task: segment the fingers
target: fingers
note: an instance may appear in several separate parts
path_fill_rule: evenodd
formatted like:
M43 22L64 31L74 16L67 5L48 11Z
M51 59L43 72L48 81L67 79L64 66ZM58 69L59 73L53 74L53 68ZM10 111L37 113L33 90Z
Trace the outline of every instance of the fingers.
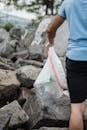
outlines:
M53 44L50 44L49 42L45 45L46 49L45 47L46 53L48 55L49 48L53 46Z

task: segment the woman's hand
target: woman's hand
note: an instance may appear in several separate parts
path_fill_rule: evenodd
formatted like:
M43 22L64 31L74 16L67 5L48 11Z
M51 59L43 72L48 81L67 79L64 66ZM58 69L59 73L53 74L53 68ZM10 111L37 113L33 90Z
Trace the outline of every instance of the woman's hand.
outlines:
M49 41L46 45L46 54L48 52L50 47L51 47L55 44L50 44Z

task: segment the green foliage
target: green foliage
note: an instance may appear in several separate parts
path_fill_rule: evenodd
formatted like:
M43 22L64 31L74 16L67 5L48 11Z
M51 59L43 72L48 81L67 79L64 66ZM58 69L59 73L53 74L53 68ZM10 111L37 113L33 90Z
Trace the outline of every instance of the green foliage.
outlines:
M11 28L15 26L11 23L5 23L7 24L3 25L3 28L8 31L10 31Z

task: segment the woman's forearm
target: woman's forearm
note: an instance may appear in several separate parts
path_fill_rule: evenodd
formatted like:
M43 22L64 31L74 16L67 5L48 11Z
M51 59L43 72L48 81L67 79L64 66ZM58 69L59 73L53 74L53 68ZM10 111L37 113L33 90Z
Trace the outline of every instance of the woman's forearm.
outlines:
M51 44L53 43L53 40L55 36L57 30L64 21L65 19L62 17L58 15L57 15L55 16L54 17L54 18L48 26L47 31L48 39Z

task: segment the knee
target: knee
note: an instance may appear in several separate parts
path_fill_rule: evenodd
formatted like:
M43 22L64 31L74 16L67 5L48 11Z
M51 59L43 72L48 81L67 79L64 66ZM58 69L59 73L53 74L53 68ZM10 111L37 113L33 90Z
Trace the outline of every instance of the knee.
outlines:
M71 112L70 121L70 125L69 123L70 130L82 130L83 128L83 115L85 107L84 103L80 103L82 104L71 104Z
M78 119L80 117L78 116L83 116L85 108L85 103L80 103L76 104L71 104L71 114L75 115L75 117L76 115Z
M75 118L78 119L82 118L83 116L83 111L80 110L82 109L75 109L73 110L72 108L71 112L71 116L75 119Z

